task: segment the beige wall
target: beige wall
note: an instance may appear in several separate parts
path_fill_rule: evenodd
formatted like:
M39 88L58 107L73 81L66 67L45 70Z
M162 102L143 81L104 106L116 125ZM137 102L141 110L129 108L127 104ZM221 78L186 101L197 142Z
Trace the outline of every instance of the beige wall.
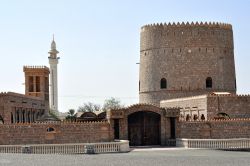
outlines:
M160 106L164 108L172 107L176 107L180 108L180 118L181 120L185 120L187 116L188 115L189 115L191 119L190 120L194 119L195 114L200 120L202 115L202 113L205 117L205 120L207 120L207 95L202 95L200 96L187 97L185 98L173 99L161 101Z

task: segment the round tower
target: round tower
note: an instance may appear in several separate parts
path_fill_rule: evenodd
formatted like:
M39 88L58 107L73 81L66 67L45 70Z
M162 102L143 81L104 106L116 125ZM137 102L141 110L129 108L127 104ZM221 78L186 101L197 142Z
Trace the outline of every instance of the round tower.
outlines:
M146 25L141 28L140 41L140 64L139 91L140 103L150 103L159 105L161 100L198 95L205 94L212 92L227 92L236 93L236 83L234 57L233 32L231 24L217 23L195 23L191 23L163 24Z
M56 44L54 40L54 36L53 35L53 40L51 44L51 49L48 53L51 55L47 58L49 58L50 70L50 109L54 111L58 111L58 94L57 77L57 66L59 58L57 55L59 53L56 48Z

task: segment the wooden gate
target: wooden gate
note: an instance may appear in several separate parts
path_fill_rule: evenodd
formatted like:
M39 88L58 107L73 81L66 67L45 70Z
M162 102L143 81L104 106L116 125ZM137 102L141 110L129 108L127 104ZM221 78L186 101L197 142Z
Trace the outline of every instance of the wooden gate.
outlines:
M141 111L132 114L128 116L128 135L131 147L132 146L136 146L153 145L159 145L160 143L160 124L161 118L159 114L153 112L145 111Z

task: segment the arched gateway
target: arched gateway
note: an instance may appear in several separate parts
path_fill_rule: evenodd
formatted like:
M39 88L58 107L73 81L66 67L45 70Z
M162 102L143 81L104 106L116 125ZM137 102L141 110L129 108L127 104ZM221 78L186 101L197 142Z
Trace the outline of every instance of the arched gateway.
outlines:
M146 111L140 111L129 115L128 118L128 138L130 141L130 145L134 146L135 145L160 145L160 126L161 118L160 114L154 112Z
M115 110L110 110L107 114L107 118L110 122L112 127L115 139L120 139L129 140L131 146L157 145L167 145L169 139L175 139L176 135L176 117L179 116L179 109L175 108L162 108L149 104L137 104L129 107Z

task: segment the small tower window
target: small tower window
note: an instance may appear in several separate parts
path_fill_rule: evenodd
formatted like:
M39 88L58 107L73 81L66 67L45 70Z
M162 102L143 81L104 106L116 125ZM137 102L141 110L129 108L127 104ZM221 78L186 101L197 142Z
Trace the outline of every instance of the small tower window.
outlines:
M212 88L212 78L211 77L207 77L206 80L206 88Z
M166 89L167 87L167 80L164 78L162 78L160 84L161 89Z

